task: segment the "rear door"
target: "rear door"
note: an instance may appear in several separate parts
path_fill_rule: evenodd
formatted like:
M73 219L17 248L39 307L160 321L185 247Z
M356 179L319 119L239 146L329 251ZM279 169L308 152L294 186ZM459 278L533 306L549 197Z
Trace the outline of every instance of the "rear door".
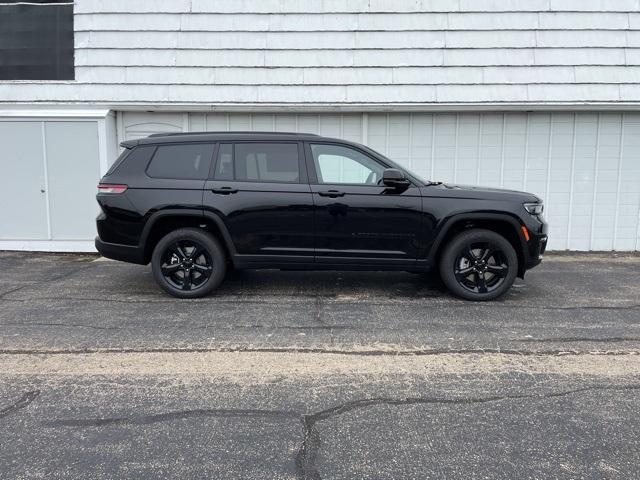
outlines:
M260 263L313 262L313 203L309 187L301 142L238 141L219 144L218 153L212 175L205 185L203 208L220 216L228 229L238 255L237 260L249 263Z
M414 265L418 253L421 217L421 199L419 187L412 185L408 188L400 190L388 188L381 184L382 173L387 166L364 151L350 146L318 142L307 144L306 149L311 188L315 205L316 262L328 264L405 265Z

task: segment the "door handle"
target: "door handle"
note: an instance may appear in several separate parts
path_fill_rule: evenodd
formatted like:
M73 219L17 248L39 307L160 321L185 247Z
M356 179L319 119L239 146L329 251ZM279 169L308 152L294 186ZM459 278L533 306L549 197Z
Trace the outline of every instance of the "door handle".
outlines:
M317 192L320 196L333 198L342 197L346 194L343 192L336 190L329 190L327 191L321 191Z
M212 188L211 191L216 194L220 194L224 195L233 194L238 192L238 189L237 189L230 187L222 187L220 188Z

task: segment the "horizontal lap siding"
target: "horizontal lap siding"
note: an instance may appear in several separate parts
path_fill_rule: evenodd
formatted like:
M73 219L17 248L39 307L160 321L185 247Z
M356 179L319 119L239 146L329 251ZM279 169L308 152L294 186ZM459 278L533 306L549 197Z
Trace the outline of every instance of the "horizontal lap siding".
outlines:
M0 97L8 102L57 101L127 103L236 104L372 104L499 104L504 102L526 104L640 101L640 5L637 0L598 1L594 0L285 0L160 0L133 2L126 0L78 0L75 5L76 83L2 83Z

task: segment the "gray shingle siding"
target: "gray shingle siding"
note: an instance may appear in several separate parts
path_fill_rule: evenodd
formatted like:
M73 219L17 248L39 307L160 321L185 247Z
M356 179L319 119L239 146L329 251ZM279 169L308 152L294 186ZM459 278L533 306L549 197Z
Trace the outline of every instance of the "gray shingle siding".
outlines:
M640 0L304 0L148 0L140 3L127 0L76 0L75 9L76 82L1 82L0 102L96 102L116 105L170 103L192 106L240 104L245 105L295 104L302 105L358 104L362 106L405 104L445 106L463 103L481 106L503 104L530 105L624 103L633 107L640 103Z

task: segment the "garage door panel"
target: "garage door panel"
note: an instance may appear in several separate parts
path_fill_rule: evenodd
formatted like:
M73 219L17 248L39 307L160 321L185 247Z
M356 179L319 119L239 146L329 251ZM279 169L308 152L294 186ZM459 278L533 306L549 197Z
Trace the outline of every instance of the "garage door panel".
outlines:
M0 240L39 240L48 238L48 228L46 198L45 166L43 157L42 122L0 122L0 144L2 148L0 184Z
M46 151L48 170L49 198L52 240L82 240L91 239L95 234L94 219L99 210L95 201L96 185L100 178L98 151L97 122L58 122L45 123L46 139Z

